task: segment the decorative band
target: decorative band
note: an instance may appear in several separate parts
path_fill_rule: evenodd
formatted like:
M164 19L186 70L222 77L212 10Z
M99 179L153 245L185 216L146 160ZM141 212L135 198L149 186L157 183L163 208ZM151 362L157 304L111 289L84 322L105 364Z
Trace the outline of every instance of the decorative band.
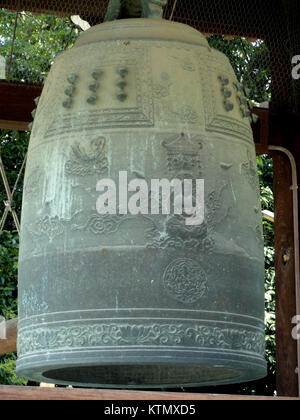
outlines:
M161 323L151 321L140 323L129 323L127 319L122 322L94 322L75 325L50 325L19 331L18 342L18 356L20 357L39 352L55 350L89 349L94 348L147 346L172 347L219 349L230 350L251 353L257 356L264 356L265 348L265 339L264 332L254 331L244 328L231 328L210 326L198 323Z

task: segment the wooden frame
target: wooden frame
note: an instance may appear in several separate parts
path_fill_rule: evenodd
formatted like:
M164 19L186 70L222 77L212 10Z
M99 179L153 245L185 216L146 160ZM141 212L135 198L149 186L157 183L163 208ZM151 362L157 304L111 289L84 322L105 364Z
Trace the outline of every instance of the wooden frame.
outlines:
M151 401L186 401L190 400L195 401L237 400L298 400L298 398L281 398L258 396L225 395L167 392L157 392L112 390L94 389L55 388L24 387L8 386L0 386L0 400L96 400L111 401L120 400Z

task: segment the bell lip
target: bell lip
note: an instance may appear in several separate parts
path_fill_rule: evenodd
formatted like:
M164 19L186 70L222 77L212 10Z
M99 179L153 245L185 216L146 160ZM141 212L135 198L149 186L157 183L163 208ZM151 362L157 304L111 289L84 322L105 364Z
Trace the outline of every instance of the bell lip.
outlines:
M251 382L262 378L267 375L267 361L262 357L255 357L245 354L240 353L240 360L237 360L233 354L227 354L216 352L203 352L199 351L197 357L191 352L187 351L185 356L174 357L175 351L166 352L164 357L146 354L138 355L128 352L126 356L114 355L112 351L108 357L107 354L100 356L101 352L93 352L93 354L87 354L91 352L80 351L72 354L67 352L57 352L43 356L36 354L17 361L17 376L22 377L36 382L53 383L60 385L68 385L93 388L120 389L154 389L187 387L185 388L225 385ZM106 366L109 365L116 367L121 365L126 366L133 366L138 364L145 365L159 365L170 366L179 365L183 367L204 367L211 366L229 369L239 373L236 377L232 377L228 379L184 382L176 381L172 383L146 384L116 384L80 382L52 378L43 374L56 370L63 370L69 368Z
M204 35L203 35L197 30L188 25L163 19L131 18L133 19L124 19L101 23L81 33L73 48L92 43L104 41L129 40L169 41L184 42L199 45L210 49L209 45Z

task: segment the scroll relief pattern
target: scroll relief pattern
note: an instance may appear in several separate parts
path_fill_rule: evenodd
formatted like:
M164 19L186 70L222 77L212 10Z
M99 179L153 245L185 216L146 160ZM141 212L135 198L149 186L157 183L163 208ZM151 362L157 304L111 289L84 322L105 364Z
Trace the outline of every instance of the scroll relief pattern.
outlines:
M203 325L199 322L192 325L175 322L171 324L149 323L144 325L133 323L121 323L117 322L109 323L99 323L70 326L58 326L38 327L20 331L18 342L19 357L26 356L36 352L81 348L101 348L119 346L139 346L139 347L152 345L159 346L178 346L199 348L220 349L250 353L254 355L263 357L265 349L265 341L263 332L232 328L225 328Z
M121 224L127 220L133 219L135 216L116 214L118 215L99 215L98 213L94 213L89 216L85 222L75 221L75 219L72 223L71 228L72 231L87 231L96 235L101 235L101 234L105 235L115 233L119 230Z
M61 235L65 232L65 221L60 219L58 216L52 217L48 215L43 216L43 217L32 224L27 224L25 225L30 234L37 238L41 237L45 237L51 241L55 238Z

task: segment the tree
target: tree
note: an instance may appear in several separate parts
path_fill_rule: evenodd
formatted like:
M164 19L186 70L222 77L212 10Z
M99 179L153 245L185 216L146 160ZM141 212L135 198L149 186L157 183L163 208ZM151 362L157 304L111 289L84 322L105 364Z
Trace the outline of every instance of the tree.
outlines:
M230 40L226 40L222 35L212 35L208 40L210 46L224 53L228 58L235 71L237 78L245 87L249 89L248 98L257 103L262 103L270 100L271 94L271 83L270 60L268 49L263 41L259 40L252 42L247 41L245 38L240 37Z
M55 58L59 53L72 46L77 38L80 31L68 18L64 19L51 15L42 15L36 16L30 13L24 12L18 13L17 23L14 40L14 36L15 20L16 14L0 8L0 55L6 57L7 67L10 81L19 81L31 83L42 83L47 75ZM13 50L12 49L13 39L14 41Z

